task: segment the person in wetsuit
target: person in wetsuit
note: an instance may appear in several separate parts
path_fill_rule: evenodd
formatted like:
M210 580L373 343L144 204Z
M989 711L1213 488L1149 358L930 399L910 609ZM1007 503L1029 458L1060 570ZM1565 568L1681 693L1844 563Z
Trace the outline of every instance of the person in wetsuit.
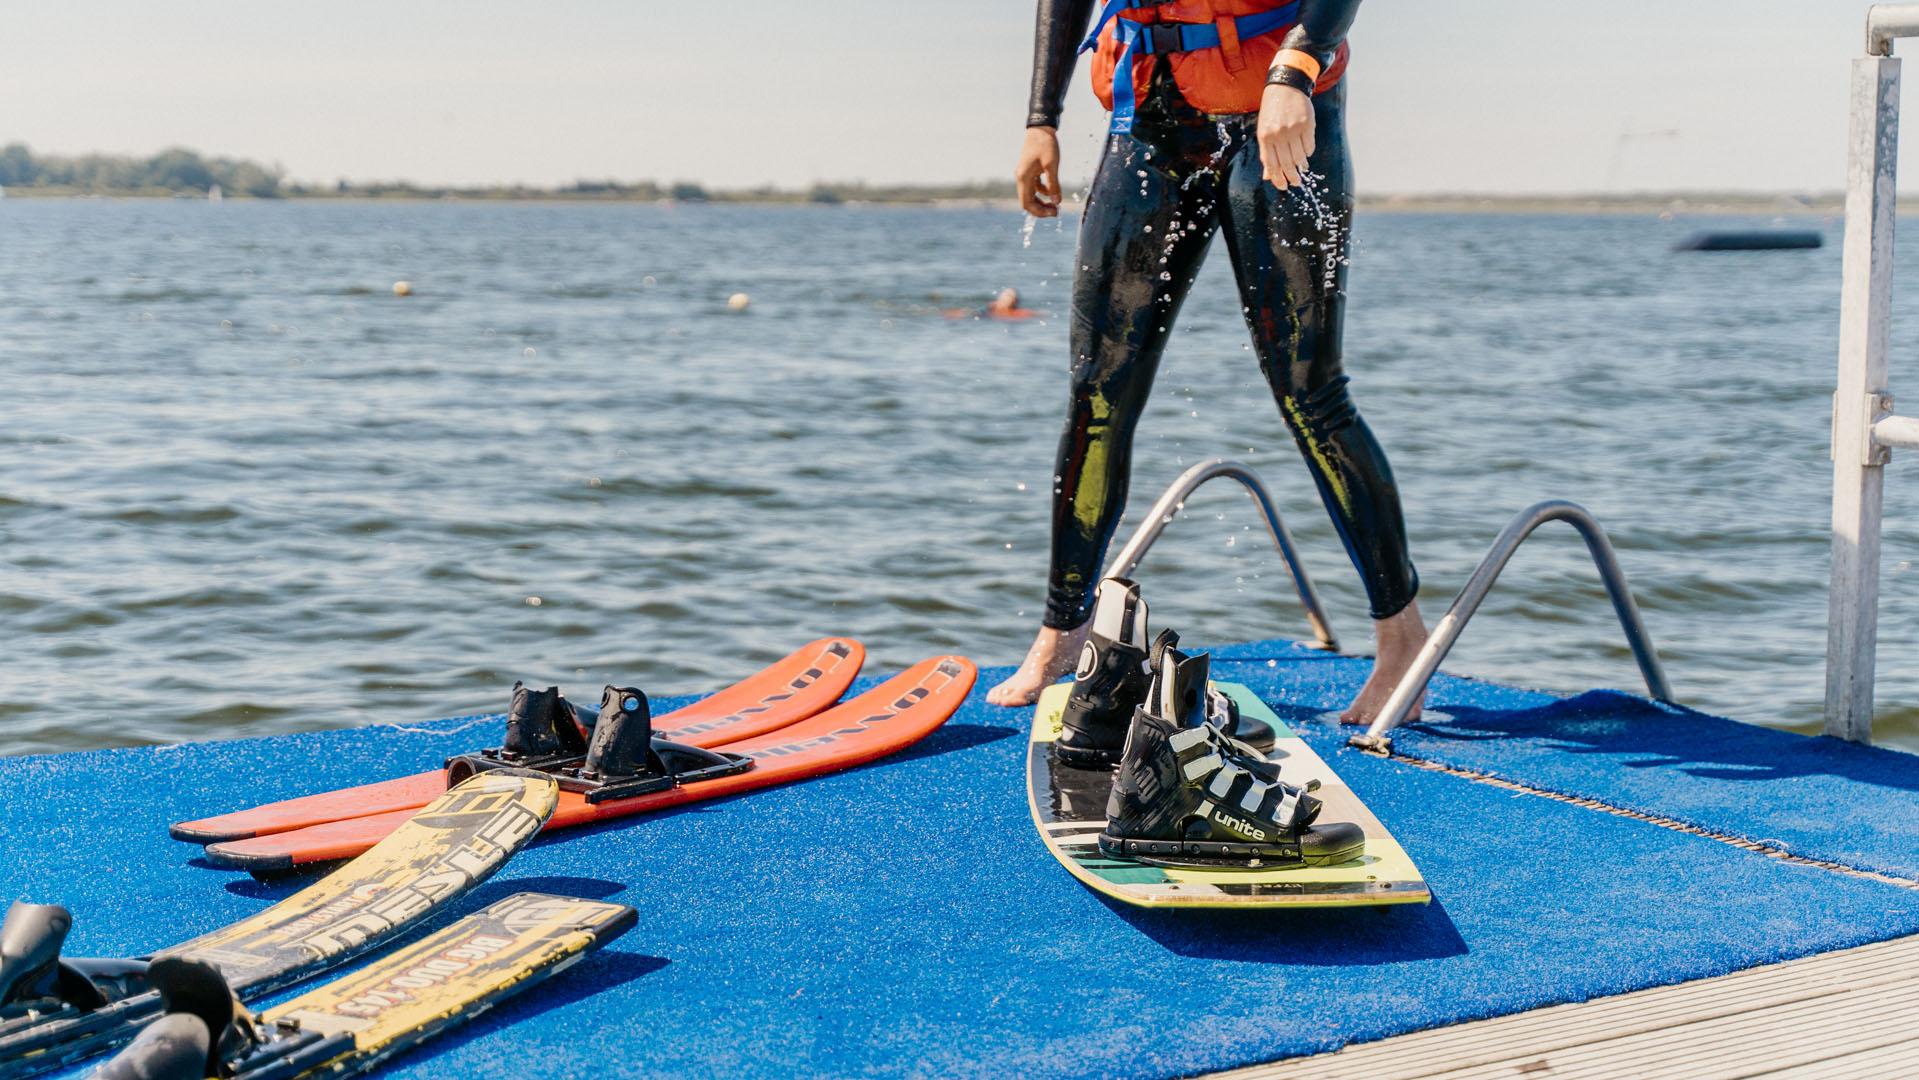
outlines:
M1173 322L1215 233L1222 230L1261 369L1368 595L1378 648L1373 673L1342 718L1349 723L1370 723L1426 638L1400 502L1386 455L1353 404L1342 362L1342 329L1353 189L1344 125L1346 38L1359 0L1192 0L1130 8L1109 0L1096 27L1095 88L1115 111L1111 135L1087 198L1078 237L1070 335L1072 357L1070 409L1058 450L1047 602L1040 632L1020 669L988 694L996 705L1024 705L1073 666L1086 632L1095 585L1127 497L1133 437ZM1061 196L1057 128L1062 101L1095 0L1040 0L1030 110L1016 174L1023 208L1039 217L1056 217Z

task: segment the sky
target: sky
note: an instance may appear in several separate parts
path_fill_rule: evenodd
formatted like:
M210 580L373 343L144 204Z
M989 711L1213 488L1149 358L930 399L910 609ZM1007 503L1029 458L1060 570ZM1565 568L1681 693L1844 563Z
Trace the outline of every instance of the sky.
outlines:
M278 164L299 181L406 179L424 183L563 183L580 178L692 180L723 188L839 181L934 183L1008 177L1021 136L1032 50L1033 0L971 0L956 4L855 0L821 4L573 0L535 5L479 0L286 5L136 0L69 0L60 4L13 4L0 37L0 143L23 141L39 152L147 154L173 145ZM1862 52L1865 3L1845 0L1608 0L1600 5L1533 0L1367 0L1353 32L1348 118L1362 192L1554 193L1647 190L1836 190L1843 185L1849 59ZM1105 125L1081 65L1060 133L1069 183L1091 176Z

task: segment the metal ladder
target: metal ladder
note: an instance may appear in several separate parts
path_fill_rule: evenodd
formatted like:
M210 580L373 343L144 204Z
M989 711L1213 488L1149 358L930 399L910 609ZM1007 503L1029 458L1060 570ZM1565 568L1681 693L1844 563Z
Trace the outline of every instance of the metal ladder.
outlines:
M1340 647L1327 619L1320 598L1300 558L1293 539L1265 485L1248 465L1217 457L1199 463L1184 471L1154 504L1145 519L1104 571L1104 577L1130 577L1195 489L1214 478L1227 477L1241 484L1259 509L1293 581L1302 608L1315 637L1314 647L1337 653Z
M1565 500L1546 500L1525 509L1507 525L1442 618L1369 731L1350 740L1356 745L1379 752L1390 752L1390 731L1401 724L1517 549L1540 526L1551 521L1567 521L1582 537L1601 577L1651 697L1662 702L1673 702L1672 692L1614 550L1600 523L1586 509ZM1130 577L1193 492L1209 480L1225 476L1240 483L1258 507L1289 571L1318 648L1337 653L1338 644L1294 541L1265 485L1247 464L1213 458L1187 469L1156 501L1148 515L1106 569L1105 576Z
M1894 400L1886 385L1896 207L1896 165L1901 61L1892 56L1893 41L1919 35L1919 4L1874 5L1867 13L1866 56L1853 60L1837 381L1832 412L1833 507L1824 733L1861 743L1870 742L1873 708L1884 470L1891 448L1919 448L1919 419L1894 415Z
M1433 628L1429 638L1367 732L1348 740L1352 745L1377 752L1390 752L1390 732L1402 723L1515 552L1542 525L1551 521L1566 521L1581 535L1595 564L1647 688L1648 696L1662 702L1673 703L1673 694L1612 545L1599 522L1585 508L1565 500L1545 500L1518 513L1502 531L1444 615Z

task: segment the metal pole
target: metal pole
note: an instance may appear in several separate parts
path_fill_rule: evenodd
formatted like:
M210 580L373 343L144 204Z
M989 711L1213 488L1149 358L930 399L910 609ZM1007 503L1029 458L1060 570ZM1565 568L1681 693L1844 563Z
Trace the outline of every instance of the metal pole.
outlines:
M1874 439L1874 425L1891 415L1886 363L1893 265L1900 60L1882 55L1856 59L1852 66L1851 110L1837 385L1834 397L1832 432L1833 491L1831 567L1824 732L1829 735L1863 743L1871 739L1885 448ZM1919 32L1919 5L1874 8L1868 17L1869 49L1890 52L1890 34ZM1888 425L1886 441L1901 441L1898 425Z
M1196 464L1181 474L1152 507L1142 524L1109 564L1104 576L1130 577L1194 489L1216 477L1229 477L1243 486L1259 509L1291 577L1304 612L1320 648L1337 653L1339 647L1313 583L1298 554L1296 545L1263 481L1246 465L1225 459L1212 459Z
M1554 520L1566 521L1580 533L1595 563L1652 699L1673 702L1673 694L1608 537L1596 519L1585 508L1564 500L1548 500L1533 505L1515 516L1494 542L1490 550L1432 632L1413 664L1365 735L1353 739L1354 744L1373 749L1384 749L1389 732L1402 723L1515 551L1537 527Z

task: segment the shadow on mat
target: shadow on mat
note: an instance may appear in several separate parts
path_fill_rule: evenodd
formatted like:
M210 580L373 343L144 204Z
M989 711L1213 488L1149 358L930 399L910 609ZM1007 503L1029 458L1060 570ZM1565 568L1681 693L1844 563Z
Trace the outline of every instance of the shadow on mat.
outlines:
M1773 729L1712 716L1678 706L1661 705L1618 691L1594 690L1542 707L1513 710L1453 707L1448 721L1409 727L1405 746L1415 754L1441 753L1448 744L1512 743L1515 755L1537 748L1565 754L1618 756L1622 768L1674 768L1701 779L1766 782L1809 777L1829 777L1901 791L1919 792L1919 759L1910 754Z
M490 879L456 902L461 911L474 910L518 892L535 891L589 899L605 899L625 890L627 885L602 879L570 876L517 877L509 875ZM250 899L277 902L308 886L338 867L339 863L328 863L265 878L242 877L227 883L223 888L231 894Z
M520 892L539 892L583 899L608 900L627 890L626 884L603 879L563 875L548 875L521 877L503 874L480 885L458 902L466 909L476 909Z
M622 951L617 941L581 960L573 967L531 987L442 1038L431 1041L402 1059L417 1064L427 1064L434 1055L456 1053L470 1042L492 1035L495 1031L608 992L667 967L671 961L661 957ZM525 1069L509 1069L509 1074L534 1075L542 1071L529 1064ZM467 1068L449 1075L478 1076L478 1071Z
M947 723L917 743L900 752L872 763L879 766L916 760L967 750L1021 734L1019 730L1007 726L961 723Z
M1393 905L1364 908L1233 910L1162 910L1139 908L1101 895L1100 900L1132 926L1170 952L1187 957L1244 962L1312 966L1347 967L1462 956L1470 950L1438 898L1425 905Z

